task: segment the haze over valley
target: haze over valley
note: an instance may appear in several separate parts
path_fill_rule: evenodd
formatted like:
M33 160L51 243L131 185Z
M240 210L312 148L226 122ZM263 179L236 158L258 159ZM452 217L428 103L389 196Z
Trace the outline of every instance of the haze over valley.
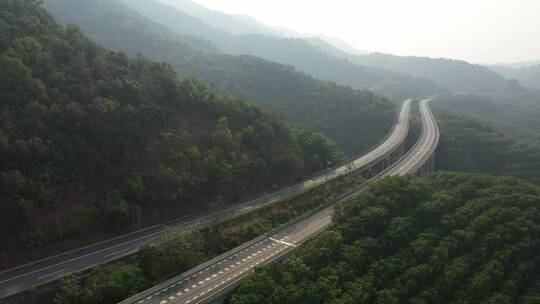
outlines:
M308 2L219 0L0 0L0 302L10 303L78 304L209 303L255 304L346 303L540 303L540 62L540 42L537 38L539 2L529 0L505 1L360 1Z

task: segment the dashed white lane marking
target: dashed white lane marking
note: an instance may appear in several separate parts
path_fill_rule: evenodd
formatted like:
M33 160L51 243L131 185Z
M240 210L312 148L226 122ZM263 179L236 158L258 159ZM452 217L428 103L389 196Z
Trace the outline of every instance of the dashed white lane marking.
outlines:
M168 301L164 300L159 303L161 304L166 304L167 302Z
M53 276L55 275L66 271L66 269L64 269L54 272L48 274L43 276L38 277L38 279L42 279L48 277Z
M271 240L277 243L278 243L289 246L290 247L297 247L297 245L290 243L280 240L278 240L274 238L268 238Z

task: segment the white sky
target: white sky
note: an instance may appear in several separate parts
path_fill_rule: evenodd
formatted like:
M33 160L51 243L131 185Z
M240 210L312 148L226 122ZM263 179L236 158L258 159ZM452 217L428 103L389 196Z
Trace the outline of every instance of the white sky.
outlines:
M307 0L193 0L207 7L229 13L249 15L267 24L289 28L304 33L321 33L342 39L362 50L375 51L397 54L461 59L476 63L515 62L519 61L540 60L540 0L333 0L329 1Z

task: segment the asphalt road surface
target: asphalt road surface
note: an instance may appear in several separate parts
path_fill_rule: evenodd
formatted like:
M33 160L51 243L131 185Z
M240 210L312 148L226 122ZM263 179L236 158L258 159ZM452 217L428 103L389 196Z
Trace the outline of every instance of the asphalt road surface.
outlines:
M285 229L267 237L234 254L227 255L188 277L180 275L178 280L174 279L124 301L120 304L195 304L202 303L211 299L222 291L238 285L240 281L257 268L270 263L284 256L329 226L331 222L333 207L329 207ZM421 100L420 105L423 130L421 137L411 152L378 178L387 176L404 175L411 174L411 170L427 160L438 144L438 129L428 105L429 100Z
M419 108L421 113L422 127L422 134L420 139L410 152L400 161L399 165L394 166L387 172L389 176L404 175L416 173L419 169L431 156L438 144L439 138L439 130L435 119L428 105L431 99L420 100Z
M5 271L0 275L0 299L17 293L64 277L70 274L82 271L126 256L135 253L144 245L159 237L171 229L171 227L160 225L128 235L87 247L17 269ZM176 226L200 227L219 220L229 218L235 215L285 198L291 194L300 192L326 182L332 179L372 164L393 151L404 141L409 129L409 117L412 100L406 100L403 104L397 121L390 134L384 142L366 154L336 168L326 173L312 178L300 184L249 202L218 212L204 216L175 223Z

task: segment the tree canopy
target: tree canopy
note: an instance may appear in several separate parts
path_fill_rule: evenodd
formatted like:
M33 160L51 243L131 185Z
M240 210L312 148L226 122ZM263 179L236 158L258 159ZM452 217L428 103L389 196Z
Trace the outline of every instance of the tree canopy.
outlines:
M159 2L151 1L130 1L131 6L137 3L149 8L137 12L119 0L45 0L46 7L57 19L64 23L76 23L88 35L97 42L113 49L125 51L130 57L140 53L148 57L168 62L175 70L180 78L195 77L218 92L257 102L272 110L277 110L283 113L292 121L327 135L346 153L356 154L376 143L389 131L396 115L395 106L385 98L367 91L354 90L331 82L322 81L300 72L293 66L280 64L251 56L234 56L204 51L186 44L186 36L177 36L175 41L156 40L156 37L174 37L175 33L154 22L141 16L152 13ZM170 17L172 8L158 10L169 17L154 20L163 22L170 20L177 22L177 27L193 30L202 30L200 22L184 24L182 20L186 14ZM341 60L333 59L323 64L316 58L311 61L315 68L325 69L337 61L341 67ZM271 41L252 42L250 37L246 37L249 45L260 45L264 49ZM345 77L349 74L333 67L334 74ZM356 82L368 77L367 75L355 77ZM384 81L386 77L376 75L377 81ZM304 47L306 43L291 41L293 45L299 44ZM285 47L281 46L282 53L289 48L285 43ZM391 84L396 79L385 82ZM366 70L356 66L357 70ZM150 29L156 30L149 34Z
M531 138L520 138L495 129L487 124L477 119L467 116L449 113L437 113L436 115L441 134L441 138L436 157L437 167L443 170L486 173L495 175L514 176L528 180L536 184L540 184L540 143Z
M205 209L220 208L249 196L293 183L339 159L341 154L329 139L308 129L291 128L278 114L268 113L250 103L227 96L220 96L193 79L177 80L177 75L168 65L151 61L141 57L130 59L124 54L106 50L88 39L74 26L61 27L40 7L41 1L0 0L0 150L0 188L2 195L0 209L0 257L18 258L38 247L44 252L59 243L70 247L70 241L109 234L129 228L131 205L142 207L144 225L176 216L180 216Z
M528 304L537 303L540 298L540 240L538 236L540 232L540 188L514 178L505 178L456 173L436 173L424 178L412 179L405 177L386 178L372 185L357 197L337 206L330 230L313 239L281 265L277 264L260 269L246 279L232 299L232 304L297 303L322 303L338 304L352 303L519 303Z

